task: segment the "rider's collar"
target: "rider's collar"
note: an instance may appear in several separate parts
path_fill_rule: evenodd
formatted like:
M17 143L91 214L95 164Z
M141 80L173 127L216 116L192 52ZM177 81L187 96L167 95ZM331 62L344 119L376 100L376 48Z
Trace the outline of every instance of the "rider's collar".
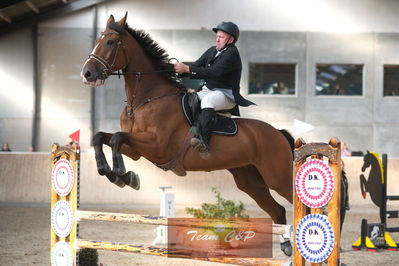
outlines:
M217 49L216 47L214 48L218 51L216 52L218 52L220 53L226 50L229 46L230 45L232 44L229 44L227 45L223 48L220 50L218 50Z
M216 57L226 50L227 49L229 45L228 45L223 48L224 49L218 50L216 49L217 52L215 56Z

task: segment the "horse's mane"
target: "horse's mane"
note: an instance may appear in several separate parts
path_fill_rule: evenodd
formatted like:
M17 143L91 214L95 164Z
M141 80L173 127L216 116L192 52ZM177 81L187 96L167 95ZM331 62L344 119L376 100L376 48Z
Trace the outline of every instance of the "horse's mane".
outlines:
M175 86L179 88L184 88L184 86L179 79L177 79L174 73L174 69L173 64L169 63L169 56L167 52L161 47L160 47L158 43L152 39L150 35L143 30L133 29L129 27L127 23L126 23L123 29L131 35L139 44L143 49L146 54L150 59L154 65L155 70L170 70L170 72L161 72L161 74ZM121 33L121 26L116 23L112 23L109 27Z

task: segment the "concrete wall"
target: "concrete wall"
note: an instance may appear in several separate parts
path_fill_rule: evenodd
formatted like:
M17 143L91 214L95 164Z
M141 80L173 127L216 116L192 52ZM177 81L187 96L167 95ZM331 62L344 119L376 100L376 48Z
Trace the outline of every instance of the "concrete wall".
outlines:
M399 34L389 33L347 33L343 34L312 32L263 32L243 31L238 45L241 53L243 64L243 74L241 82L241 92L259 105L241 109L242 116L262 120L267 122L278 128L286 128L297 137L303 137L308 141L325 141L327 137L336 136L346 142L352 150L372 150L382 153L387 153L392 157L399 157L399 136L396 132L399 126L395 108L399 103L399 97L383 97L383 64L399 64L399 59L391 47L399 46ZM315 96L316 66L321 63L364 64L363 85L363 96ZM296 63L296 95L248 95L249 77L249 63ZM170 55L178 58L182 61L194 61L201 55L203 47L209 46L213 39L213 32L205 30L152 30L151 34L162 46L177 52L181 47L185 47L183 51ZM96 89L96 121L97 129L113 132L118 130L119 124L119 115L125 100L123 81L113 77L107 81L105 85ZM299 135L295 135L294 118L316 126L313 131ZM392 54L391 58L384 54Z
M145 160L133 161L125 157L126 168L139 174L142 186L138 192L128 187L120 188L112 184L104 177L97 174L95 162L93 153L83 153L81 160L81 204L124 204L128 206L138 205L142 206L149 205L159 205L160 186L173 186L171 192L175 193L176 204L184 207L197 206L204 202L216 202L210 187L217 187L224 198L243 202L247 207L258 208L255 202L243 192L238 190L231 175L226 171L217 171L208 173L202 172L190 172L186 177L179 177L170 172L164 172ZM50 201L51 170L49 153L0 153L0 179L2 183L0 187L0 202L14 202L41 203ZM365 200L361 195L359 178L363 161L360 157L344 158L349 185L349 197L351 206L363 206L372 205L369 194ZM399 159L389 159L388 166L388 195L399 195ZM284 206L291 208L290 204L284 199L272 192L279 202ZM388 209L399 206L399 202L388 202ZM363 174L368 177L369 169ZM110 154L106 153L109 161Z
M81 68L89 52L92 48L91 30L83 28L64 28L61 30L57 28L39 27L39 48L38 55L40 64L39 69L39 76L41 91L41 106L39 126L40 130L38 145L40 151L47 151L55 141L65 145L69 135L79 129L81 130L82 145L89 146L91 133L90 128L91 106L91 87L84 85L81 81L80 74Z
M33 59L32 36L31 29L27 28L10 34L6 36L0 36L0 143L9 142L12 150L27 151L31 143L31 133L34 103L33 72Z
M106 177L99 176L97 172L93 153L83 153L81 159L81 204L116 204L137 205L159 205L160 195L160 186L173 186L171 191L175 193L176 204L183 206L190 206L199 205L203 202L214 202L215 198L210 187L217 187L225 198L242 201L246 204L252 205L256 204L251 198L236 188L233 178L227 171L216 171L211 173L199 172L193 172L184 177L179 177L170 172L165 172L145 160L133 161L125 157L126 168L139 174L141 182L141 187L139 191L134 190L129 187L120 188L110 183ZM50 202L51 174L50 153L0 153L0 179L2 183L0 190L0 202ZM286 200L279 198L280 202L285 205L290 205ZM111 162L111 153L106 153L107 159Z
M304 1L290 0L249 0L245 1L237 0L204 0L200 1L194 0L149 0L145 1L137 0L120 0L116 1L109 1L101 5L99 21L104 23L111 13L117 18L123 16L127 10L130 15L129 21L136 27L148 29L181 29L188 30L204 28L210 29L222 20L230 20L238 22L242 30L249 31L301 31L324 32L399 32L399 19L396 14L399 4L397 0L354 0L350 1L340 0L308 0Z
M36 96L40 99L41 104L38 108L38 151L47 151L53 142L66 143L69 134L81 128L83 144L89 147L90 141L90 99L91 95L90 88L82 83L80 77L80 69L92 47L91 30L86 28L58 28L39 25L37 40L38 44L37 56L38 60L38 74L39 92ZM34 85L33 41L31 28L26 28L0 37L0 143L9 142L13 151L28 151L28 147L32 145L32 130L35 98ZM86 17L92 15L89 11L75 13L77 17L81 16Z
M313 131L302 135L307 141L324 141L332 136L337 136L348 143L349 147L355 150L373 150L387 153L392 157L399 157L399 137L396 133L399 128L399 118L395 115L399 97L382 97L383 75L382 64L399 64L397 49L399 42L399 20L397 13L399 2L394 0L354 0L349 2L343 0L307 1L285 0L246 1L232 0L205 1L185 0L156 0L110 1L99 5L98 28L102 30L109 15L113 14L117 19L129 12L128 21L131 26L148 30L159 44L167 50L170 55L184 61L193 61L215 40L211 28L222 20L233 20L241 26L242 34L238 44L243 59L242 94L248 94L248 63L296 63L296 96L284 96L249 95L250 99L256 102L259 106L242 109L242 116L264 120L279 128L286 128L293 132L293 120L298 119L317 126ZM39 130L39 151L48 151L52 142L64 143L69 134L80 128L83 148L89 148L91 135L90 116L94 112L94 130L115 131L119 129L119 114L123 107L125 98L123 81L113 77L104 86L97 89L94 96L95 109L91 111L90 102L91 98L90 89L79 81L80 69L91 49L91 28L94 16L90 8L72 14L47 21L39 25L39 74L41 95ZM25 151L30 145L33 110L33 77L30 29L23 30L0 37L0 79L0 96L0 142L10 141L12 150ZM315 78L315 66L319 63L355 63L364 65L364 96L315 96L314 90Z

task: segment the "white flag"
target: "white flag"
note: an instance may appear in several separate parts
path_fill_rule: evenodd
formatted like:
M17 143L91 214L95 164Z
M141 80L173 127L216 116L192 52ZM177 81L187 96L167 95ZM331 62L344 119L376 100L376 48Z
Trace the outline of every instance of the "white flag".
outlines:
M299 120L295 119L294 120L294 125L295 135L299 135L305 133L314 129L314 126Z

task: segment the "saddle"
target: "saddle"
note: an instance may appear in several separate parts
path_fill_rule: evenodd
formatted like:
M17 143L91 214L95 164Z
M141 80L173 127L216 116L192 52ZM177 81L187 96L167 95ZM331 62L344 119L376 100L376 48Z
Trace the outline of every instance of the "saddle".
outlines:
M201 110L200 105L200 101L198 95L195 93L185 93L182 98L182 104L183 112L190 126L194 126L195 122L196 121ZM236 122L232 118L227 116L228 115L227 111L217 111L217 122L212 130L212 134L222 135L229 136L233 136L237 134L238 128Z
M182 163L183 158L190 146L190 139L194 136L190 129L186 136L182 146L174 158L170 161L164 164L159 165L154 164L165 171L172 170L177 176L186 176L186 171ZM201 110L200 106L200 102L197 93L185 93L182 98L182 106L183 112L190 126L193 126L195 123ZM217 124L213 127L212 132L214 134L229 136L233 136L237 134L238 128L236 122L232 118L224 116L227 114L221 114L217 113Z

